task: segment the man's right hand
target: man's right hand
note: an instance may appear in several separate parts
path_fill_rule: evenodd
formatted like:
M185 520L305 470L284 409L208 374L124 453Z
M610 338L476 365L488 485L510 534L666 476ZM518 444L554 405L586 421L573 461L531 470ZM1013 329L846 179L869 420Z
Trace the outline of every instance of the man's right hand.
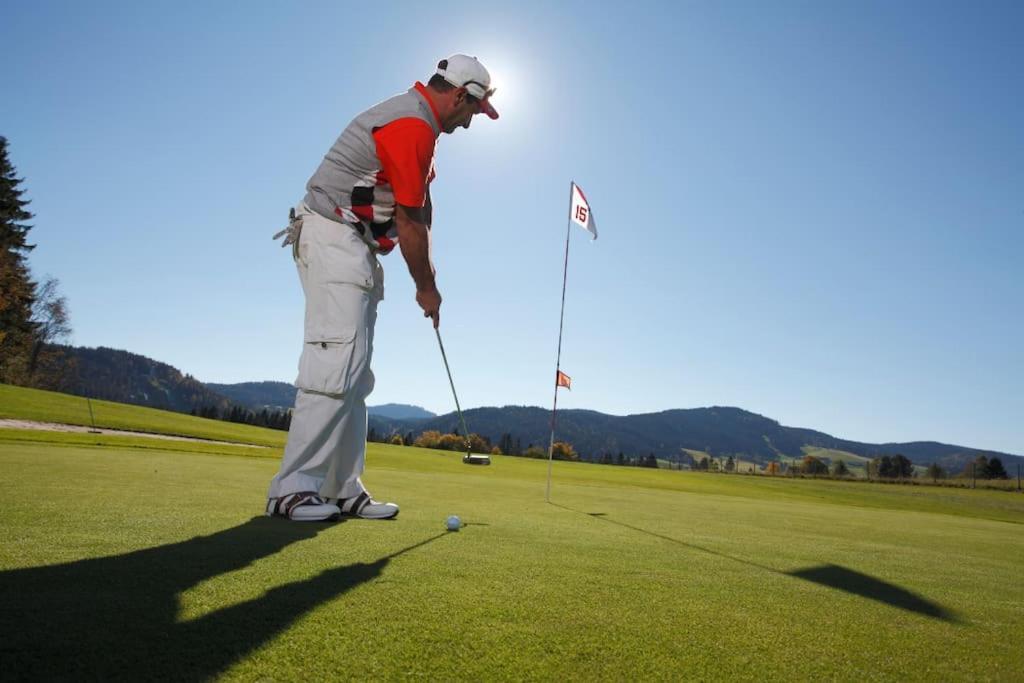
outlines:
M424 317L428 317L433 319L433 325L436 330L439 326L439 311L442 301L442 297L436 288L428 290L418 290L416 294L416 300L419 305L424 311Z

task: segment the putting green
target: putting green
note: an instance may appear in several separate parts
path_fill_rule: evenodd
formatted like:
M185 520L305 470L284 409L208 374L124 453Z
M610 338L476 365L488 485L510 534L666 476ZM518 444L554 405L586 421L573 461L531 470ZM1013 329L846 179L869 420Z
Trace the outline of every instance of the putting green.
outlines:
M246 457L243 448L163 442L152 444L56 435L41 443L16 432L0 432L0 482L6 495L0 518L0 652L5 672L19 678L334 680L345 678L504 679L969 679L1018 680L1024 665L1023 496L1015 493L762 478L556 463L552 505L543 502L546 462L496 456L491 468L461 465L459 454L372 444L365 479L374 495L403 505L397 521L300 524L261 517L265 487L276 469L274 457ZM446 516L457 513L468 526L455 534L443 531Z

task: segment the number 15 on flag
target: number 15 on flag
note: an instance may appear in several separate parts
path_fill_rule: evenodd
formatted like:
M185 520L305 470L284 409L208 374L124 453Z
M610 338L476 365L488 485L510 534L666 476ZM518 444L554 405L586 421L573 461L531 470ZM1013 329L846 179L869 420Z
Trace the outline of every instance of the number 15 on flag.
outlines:
M570 220L591 233L593 239L597 239L597 230L589 204L580 187L573 182L572 185L572 198L570 212Z

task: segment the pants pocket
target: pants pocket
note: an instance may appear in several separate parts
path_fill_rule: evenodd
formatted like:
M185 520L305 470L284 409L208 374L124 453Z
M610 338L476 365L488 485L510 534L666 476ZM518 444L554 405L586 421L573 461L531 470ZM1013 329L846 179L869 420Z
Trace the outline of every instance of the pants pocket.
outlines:
M346 342L305 342L299 363L299 372L294 386L302 390L333 395L345 395L350 391L364 369L365 363L360 357L358 345L354 338Z

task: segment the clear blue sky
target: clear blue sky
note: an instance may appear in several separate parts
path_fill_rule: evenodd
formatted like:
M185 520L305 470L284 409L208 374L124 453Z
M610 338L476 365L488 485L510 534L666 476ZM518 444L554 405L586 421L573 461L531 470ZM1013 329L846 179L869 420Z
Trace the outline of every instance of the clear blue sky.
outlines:
M936 440L1024 454L1024 5L1018 2L536 3L431 3L254 2L68 3L18 1L5 4L0 35L7 57L0 125L35 212L33 270L58 276L71 305L75 344L123 348L167 362L205 381L293 380L301 344L302 298L291 260L270 240L333 140L356 113L430 75L437 60L455 51L477 55L495 74L501 118L440 138L435 185L435 260L443 293L442 330L463 406L519 404L551 406L569 183L574 178L588 194L602 237L595 243L573 228L562 364L575 383L559 405L622 414L711 405L736 405L782 421L862 441ZM454 407L431 328L418 312L404 262L397 252L385 258L387 292L377 327L375 403L404 402L445 413Z

